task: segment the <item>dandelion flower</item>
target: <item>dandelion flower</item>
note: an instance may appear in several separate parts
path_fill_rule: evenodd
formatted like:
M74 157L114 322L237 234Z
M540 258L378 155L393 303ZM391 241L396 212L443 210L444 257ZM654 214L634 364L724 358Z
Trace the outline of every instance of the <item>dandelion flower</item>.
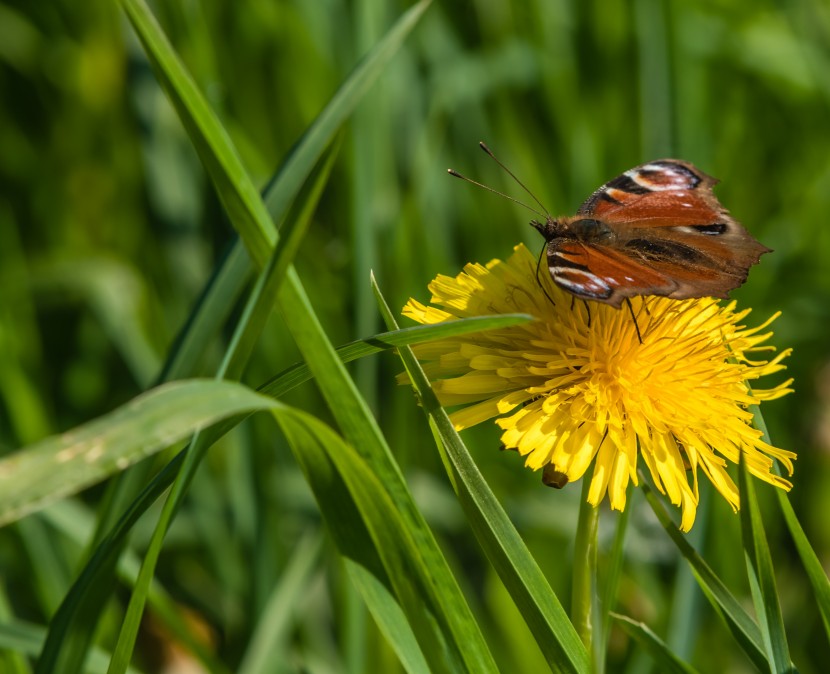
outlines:
M413 347L443 406L464 406L450 415L458 431L493 418L503 430L502 443L524 456L528 468L542 469L561 483L580 479L593 461L595 466L587 500L596 507L608 493L611 508L624 510L628 483L638 484L638 460L641 456L657 488L681 509L681 530L688 531L693 524L699 499L698 476L700 470L736 511L739 505L739 492L727 469L744 455L749 472L768 483L789 490L792 483L771 472L775 458L792 474L794 454L767 444L753 425L748 406L789 394L792 379L767 389L751 388L748 382L781 371L789 348L764 361L757 354L775 349L764 345L772 333L765 330L777 315L755 328L740 325L750 310L737 311L734 300L723 305L714 299L673 300L659 297L633 297L632 313L599 303L579 301L555 286L547 275L536 276L536 258L521 244L507 261L493 260L485 266L470 263L456 278L440 275L428 286L433 296L430 306L411 299L402 313L421 323L436 323L457 318L515 312L531 313L538 320L517 326L420 345Z

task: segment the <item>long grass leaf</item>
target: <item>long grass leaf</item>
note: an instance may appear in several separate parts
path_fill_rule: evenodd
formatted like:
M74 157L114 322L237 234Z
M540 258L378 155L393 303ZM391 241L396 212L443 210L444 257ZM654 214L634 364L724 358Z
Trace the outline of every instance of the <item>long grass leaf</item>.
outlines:
M737 642L759 670L766 671L769 667L766 657L761 632L757 624L746 612L739 602L729 591L725 585L693 547L686 540L668 514L662 504L646 483L645 477L641 475L641 484L647 500L667 534L689 564L704 594L718 613L722 616Z
M426 591L416 597L399 598L408 617L426 612L433 614L433 620L412 625L431 667L443 669L447 667L473 671L495 671L495 665L479 628L430 530L416 506L375 420L323 331L300 284L290 282L284 289L281 299L282 310L291 317L289 328L333 414L349 442L372 467L405 520L408 533L417 541L416 552L409 572L424 574ZM437 636L438 632L445 646L433 654L424 645L433 644ZM405 599L424 603L426 607L408 606Z
M786 493L778 488L776 495L781 509L805 571L815 594L816 602L823 620L826 635L830 640L830 581L817 555L813 549L795 513Z
M370 456L375 470L406 517L410 532L418 539L417 553L423 564L422 570L432 591L421 596L420 601L427 603L438 619L419 624L416 633L427 643L445 639L447 649L429 657L440 659L450 653L450 660L479 671L494 669L494 664L476 623L431 533L412 502L411 497L369 410L361 399L321 329L295 273L289 269L288 282L281 295L282 310L290 317L289 326L343 431L352 443ZM254 261L262 266L265 258L260 246L269 239L270 224L264 221L259 207L245 198L250 191L223 200ZM175 87L185 72L147 13L140 23L131 16L138 31L158 32L157 41L141 38L147 49L156 49L166 59L151 56L158 70L164 65L179 69L174 78L164 81L167 88ZM225 135L195 123L200 118L189 110L183 113L185 125L202 153L212 140L223 144ZM234 169L235 153L225 152L204 160L210 171L226 172ZM177 108L200 98L197 91L188 84L187 92L193 96L181 98L180 92L172 95ZM410 28L427 5L421 3L405 16ZM222 175L213 179L219 189L235 189L235 182ZM253 208L237 223L238 212L233 207ZM400 30L400 23L393 33L401 40L407 31ZM291 180L302 179L298 171L290 171ZM383 52L381 60L389 58L394 49ZM137 7L137 1L125 0L131 9ZM258 225L262 231L252 236L253 225ZM246 181L243 172L233 177ZM205 105L196 112L210 112ZM318 128L312 136L317 139L321 132Z
M499 316L477 317L455 320L433 325L422 325L381 333L337 347L336 352L341 362L345 363L401 346L428 342L482 331L502 328L533 320L531 316L524 314L508 314ZM258 390L267 395L278 397L313 377L308 365L304 363L298 363L288 368L261 385Z
M687 663L678 658L664 642L644 623L635 621L625 616L612 613L612 617L625 632L635 639L645 652L649 653L657 666L658 671L666 673L681 674L694 674L698 671Z
M439 445L456 492L478 540L525 619L539 646L554 671L573 672L586 672L590 669L588 656L565 611L513 525L484 480L448 416L438 402L421 367L409 347L401 347L399 353L423 407L441 441ZM373 285L382 314L388 328L397 328L397 324L373 278Z
M62 498L73 494L146 457L186 438L196 430L207 427L222 419L260 408L258 399L233 386L214 385L210 380L193 380L186 382L175 382L158 387L109 413L63 434L40 441L0 460L0 523L6 524Z
M830 640L830 581L817 555L809 541L797 517L786 492L781 489L776 489L775 493L786 523L794 542L805 571L815 594L816 602L823 620L826 635ZM753 415L753 423L763 434L763 441L770 443L769 434L759 406L755 405L748 408Z
M401 631L389 640L409 672L429 672L476 671L459 663L454 644L424 624L443 619L423 597L434 593L429 577L420 566L416 540L409 535L411 528L370 465L336 434L318 420L307 414L281 406L275 412L297 460L308 478L330 532L355 579L370 586L368 605L376 618L382 616L379 626L386 635L392 629ZM412 634L421 635L417 642Z
M332 168L336 151L333 147L298 197L289 213L285 236L280 239L267 266L261 274L240 318L223 360L216 375L218 380L240 376L256 341L264 328L268 315L272 312L278 293L292 262ZM160 516L147 551L124 618L110 667L110 674L122 674L129 664L157 562L168 529L213 438L196 434Z
M756 613L758 616L764 645L771 671L777 673L792 672L796 671L790 660L789 651L776 585L772 561L764 530L753 482L751 480L742 455L739 470L739 482L741 498L741 517L742 543L748 578Z
M266 190L265 201L269 211L277 219L287 206L324 149L331 141L336 132L362 99L367 91L400 48L404 41L420 20L433 0L420 0L409 8L361 60L302 137L284 163L280 171Z
M225 211L242 239L253 260L261 267L266 263L276 237L276 230L257 190L249 178L228 134L187 72L146 3L142 0L119 0L142 44L159 81L164 88L215 186ZM305 177L297 185L298 190Z
M275 241L276 234L267 212L253 189L227 136L185 71L145 4L139 1L124 0L123 5L150 56L157 74L170 95L212 178L231 219L245 238L249 253L257 263L263 264L270 246L263 244ZM413 8L355 71L341 88L342 95L334 106L330 105L321 114L328 124L316 124L316 131L297 145L294 155L300 156L306 175L337 129L336 120L342 121L371 81L380 71L414 25L428 3L424 2ZM87 588L104 587L109 583L94 581L111 575L117 547L123 544L124 524L135 519L136 510L131 506L107 541L108 550L93 554L98 564L95 574L81 574L88 582ZM290 188L279 178L272 182L271 189L280 192L279 208L273 208L275 221L281 220L288 204L305 177L299 170L291 170ZM101 602L90 598L88 614L83 623L90 626L82 632L89 636L100 612ZM83 622L71 620L72 608L68 606L61 613L61 625L79 625ZM75 662L79 662L87 646L77 641ZM60 647L60 638L51 634L47 643ZM235 267L231 280L238 282L244 274ZM140 504L148 503L147 495L158 483L142 494ZM246 264L245 256L234 254L230 258ZM119 513L124 509L117 505L106 512ZM181 344L194 332L185 330ZM130 488L117 493L133 493ZM101 526L101 532L108 530L110 526ZM234 253L242 250L235 246Z

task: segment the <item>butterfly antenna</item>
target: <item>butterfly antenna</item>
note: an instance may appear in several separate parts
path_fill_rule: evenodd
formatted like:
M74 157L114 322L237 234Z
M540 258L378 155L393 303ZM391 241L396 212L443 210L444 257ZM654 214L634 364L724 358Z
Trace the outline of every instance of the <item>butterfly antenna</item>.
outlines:
M553 219L546 208L542 203L528 187L506 166L499 160L484 142L479 143L480 148L492 158L503 170L507 172L520 187L539 205L544 213L547 219Z
M544 218L549 217L546 213L540 212L527 204L506 194L488 186L467 177L452 169L448 169L448 174L477 186L485 190L500 196L523 207Z

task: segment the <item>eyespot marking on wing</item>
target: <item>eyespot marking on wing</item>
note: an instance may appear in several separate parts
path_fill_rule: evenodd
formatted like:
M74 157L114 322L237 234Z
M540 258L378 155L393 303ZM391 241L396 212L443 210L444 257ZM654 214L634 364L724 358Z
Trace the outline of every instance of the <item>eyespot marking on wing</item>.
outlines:
M551 267L548 268L555 283L566 290L580 297L585 297L593 299L607 299L612 295L613 291L612 287L587 269L581 269L574 267Z
M725 223L712 223L714 224L700 225L694 225L689 228L695 231L695 232L709 236L717 236L726 233L728 229L728 225Z
M679 163L668 161L655 161L627 171L623 174L646 191L666 191L674 189L693 190L702 182L701 177L689 168Z

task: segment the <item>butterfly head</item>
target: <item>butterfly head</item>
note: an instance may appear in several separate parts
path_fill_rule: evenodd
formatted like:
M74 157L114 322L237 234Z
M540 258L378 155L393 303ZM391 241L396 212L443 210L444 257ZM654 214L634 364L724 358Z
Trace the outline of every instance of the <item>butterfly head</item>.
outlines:
M530 224L549 242L563 239L597 243L606 242L614 237L613 229L604 221L594 218L578 216L559 218L547 217L545 221L532 220Z

